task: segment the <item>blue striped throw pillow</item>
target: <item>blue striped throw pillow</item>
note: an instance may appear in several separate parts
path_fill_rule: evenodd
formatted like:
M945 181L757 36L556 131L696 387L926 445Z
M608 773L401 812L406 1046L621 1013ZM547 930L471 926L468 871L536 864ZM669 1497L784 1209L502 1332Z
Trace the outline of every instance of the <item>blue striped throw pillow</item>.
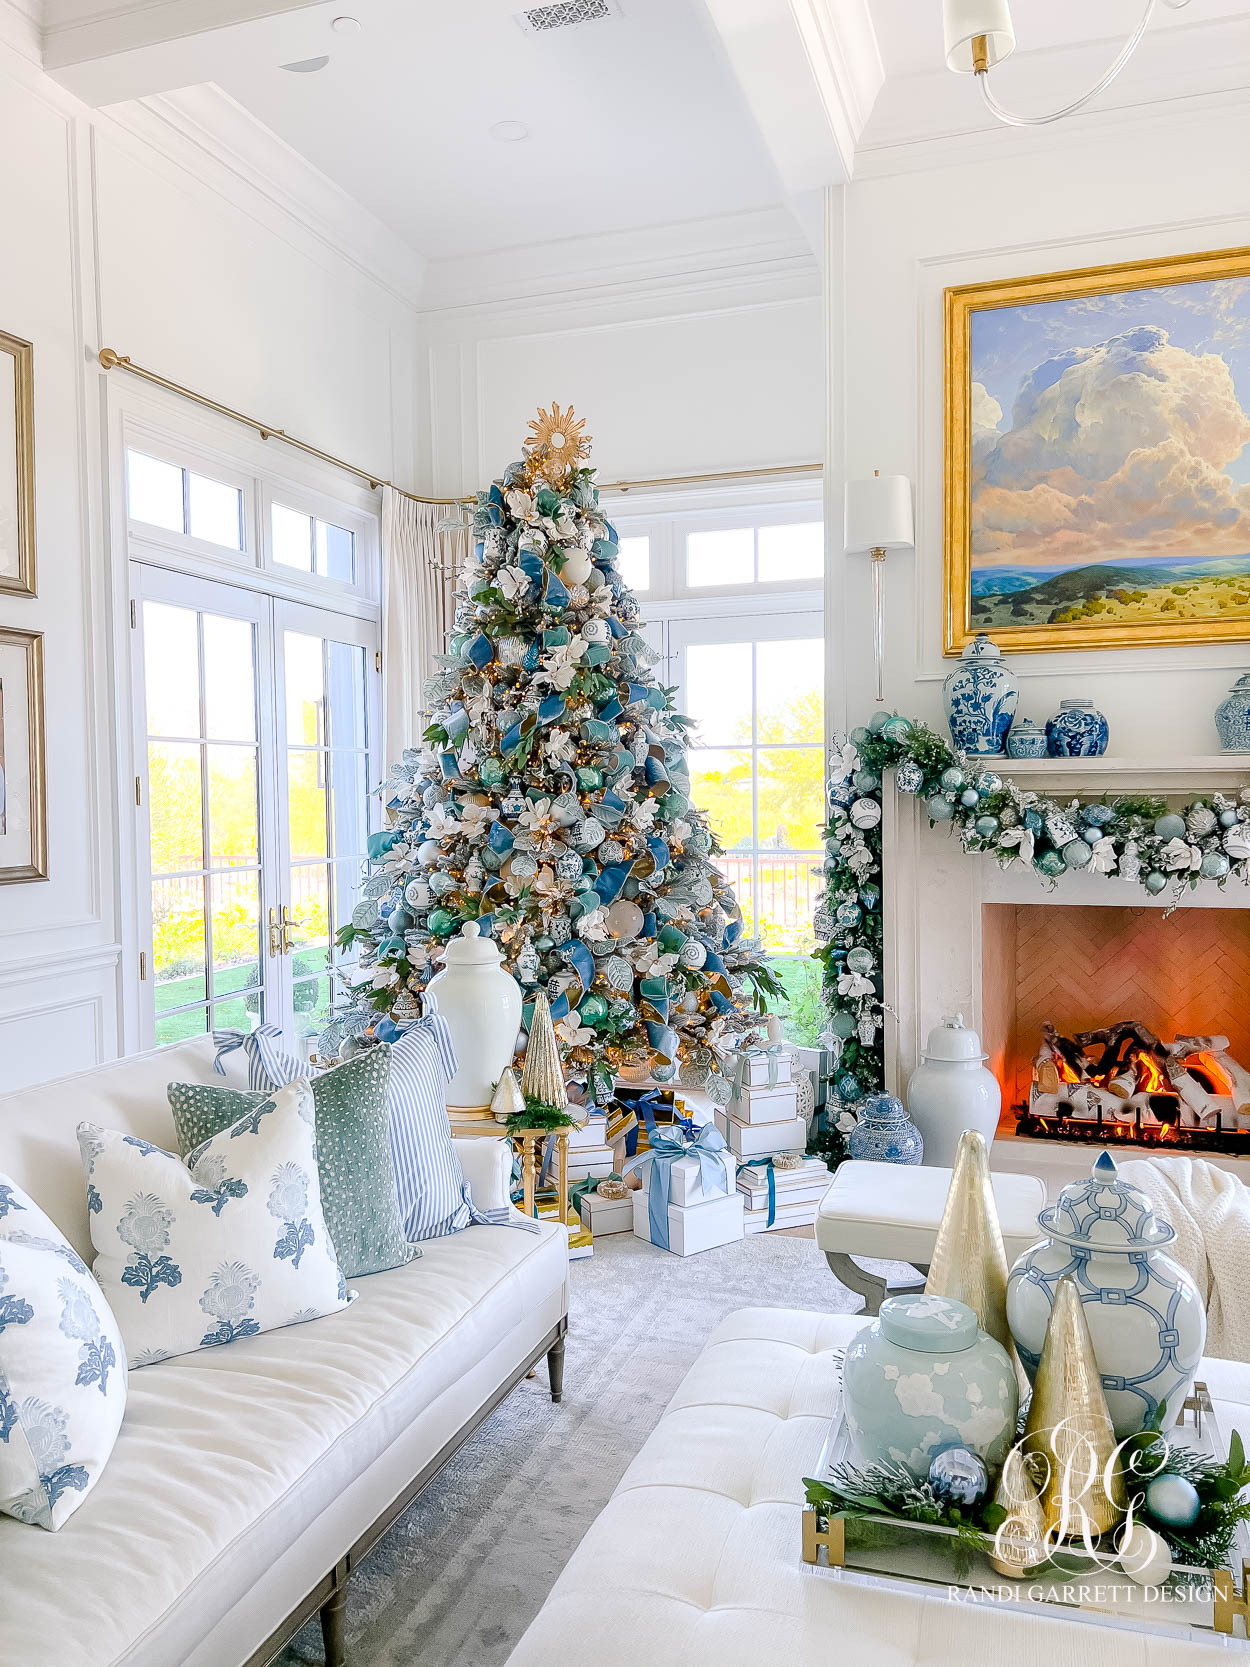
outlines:
M415 1242L459 1232L477 1218L452 1140L446 1102L446 1087L458 1068L447 1019L433 1013L409 1027L391 1044L390 1131L401 1218L408 1241Z

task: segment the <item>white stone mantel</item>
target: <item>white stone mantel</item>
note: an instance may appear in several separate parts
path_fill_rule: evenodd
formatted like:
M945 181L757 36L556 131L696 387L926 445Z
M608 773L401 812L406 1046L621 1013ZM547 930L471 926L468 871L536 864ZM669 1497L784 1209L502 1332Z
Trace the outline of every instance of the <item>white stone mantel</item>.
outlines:
M918 796L896 793L891 772L883 786L883 961L886 1014L886 1080L890 1092L901 1092L918 1060L920 1048L929 1030L951 1012L962 1012L968 1023L982 1029L981 939L983 903L1051 903L1061 906L1169 907L1171 890L1156 898L1113 875L1067 874L1054 886L1018 860L1003 870L990 854L965 853L948 825L931 827ZM1182 798L1220 791L1232 796L1250 781L1250 753L1161 759L1106 756L1096 758L982 761L1019 785L1056 798L1079 793L1157 793ZM1232 880L1223 888L1206 882L1186 896L1184 907L1250 908L1250 888Z

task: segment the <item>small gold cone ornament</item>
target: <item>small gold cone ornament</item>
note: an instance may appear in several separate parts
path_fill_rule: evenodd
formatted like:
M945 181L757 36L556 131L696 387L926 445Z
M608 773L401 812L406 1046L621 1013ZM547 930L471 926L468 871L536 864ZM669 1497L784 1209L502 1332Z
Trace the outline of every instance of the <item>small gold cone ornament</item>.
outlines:
M539 992L536 996L525 1055L521 1083L522 1096L562 1110L568 1103L562 1063L546 993Z
M1008 1266L991 1183L986 1143L979 1132L967 1129L960 1138L948 1192L925 1285L925 1293L960 1300L975 1311L980 1326L1014 1357L1014 1346L1007 1320L1006 1305Z
M1045 1561L1049 1552L1042 1541L1046 1531L1046 1520L1036 1488L1020 1448L1014 1445L1008 1452L995 1489L994 1502L1008 1513L995 1535L996 1554L989 1558L995 1570L1007 1578L1018 1578L1028 1569Z
M1045 1480L1039 1479L1039 1494L1048 1532L1054 1540L1094 1537L1114 1527L1124 1515L1126 1498L1124 1481L1116 1454L1117 1442L1077 1285L1069 1275L1058 1281L1035 1381L1022 1444L1027 1454L1038 1454L1037 1468L1045 1467Z
M495 1120L501 1124L506 1124L509 1117L525 1109L525 1102L521 1087L514 1070L511 1066L505 1068L496 1087L491 1101L490 1108Z

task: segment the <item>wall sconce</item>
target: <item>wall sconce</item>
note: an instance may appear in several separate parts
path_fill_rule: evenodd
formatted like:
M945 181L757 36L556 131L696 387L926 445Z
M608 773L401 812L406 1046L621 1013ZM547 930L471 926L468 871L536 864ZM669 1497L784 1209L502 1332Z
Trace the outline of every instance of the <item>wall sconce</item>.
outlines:
M877 702L883 702L884 623L883 616L882 569L888 550L914 549L914 525L911 484L907 477L900 475L882 476L878 470L871 478L847 482L845 490L845 548L848 553L868 552L871 559L874 623L873 631Z

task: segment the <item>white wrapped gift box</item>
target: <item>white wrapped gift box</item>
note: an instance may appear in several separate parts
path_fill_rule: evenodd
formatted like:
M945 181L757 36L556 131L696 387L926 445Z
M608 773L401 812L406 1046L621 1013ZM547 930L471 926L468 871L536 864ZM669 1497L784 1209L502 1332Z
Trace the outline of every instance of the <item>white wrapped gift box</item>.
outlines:
M749 1208L744 1217L744 1230L747 1235L790 1228L809 1226L815 1222L819 1200L802 1203L778 1203L774 1220L770 1227L766 1210L753 1212Z
M773 1168L774 1192L778 1205L822 1199L832 1179L825 1163L820 1158L808 1157L798 1169ZM739 1171L737 1185L746 1198L748 1210L767 1210L769 1192L767 1171L763 1166L751 1167L744 1165Z
M719 1164L725 1176L725 1188L708 1192L703 1189L700 1161L694 1155L674 1161L669 1170L669 1202L682 1206L692 1205L708 1199L723 1196L725 1191L732 1191L735 1187L737 1171L737 1158L732 1150L726 1149L711 1155L711 1161ZM643 1168L643 1190L650 1185L650 1165Z
M784 1151L804 1151L807 1140L807 1124L803 1117L797 1116L787 1121L767 1124L746 1125L718 1110L715 1115L716 1124L732 1151L740 1158L758 1157Z
M687 1206L670 1204L667 1209L669 1241L668 1250L680 1256L687 1256L741 1239L744 1235L743 1195L734 1188L729 1194ZM648 1187L632 1192L633 1231L635 1236L652 1243L649 1207Z
M797 1084L785 1083L774 1088L760 1087L746 1087L738 1090L728 1103L727 1112L743 1124L764 1124L785 1121L797 1116Z
M601 1198L598 1193L590 1193L579 1198L578 1207L582 1223L588 1227L594 1237L631 1232L633 1227L632 1194L621 1200Z
M791 1080L791 1051L784 1046L777 1054L769 1054L759 1047L741 1051L734 1057L733 1066L737 1081L744 1086L763 1086L788 1084Z

